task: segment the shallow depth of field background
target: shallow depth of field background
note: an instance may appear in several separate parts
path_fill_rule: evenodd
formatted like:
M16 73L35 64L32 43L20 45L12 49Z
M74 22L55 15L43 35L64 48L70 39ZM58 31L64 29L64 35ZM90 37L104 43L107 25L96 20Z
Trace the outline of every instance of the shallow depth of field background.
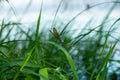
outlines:
M55 37L53 35L50 31L52 31L52 28L55 27L57 30L59 34L64 29L64 25L67 24L73 17L76 16L79 12L86 10L78 16L77 16L77 18L71 22L68 29L66 29L65 35L60 35L63 40L64 43L64 40L66 40L66 46L68 45L69 46L69 41L72 41L72 39L78 39L76 37L80 37L77 35L84 34L90 31L89 30L91 30L97 26L100 25L102 21L104 21L104 19L106 17L106 15L109 15L109 17L107 18L106 19L105 22L107 22L104 25L103 33L105 32L102 37L108 32L109 28L117 19L120 18L120 3L117 3L109 14L107 13L110 11L111 7L113 7L114 3L105 3L91 8L91 6L105 2L120 1L120 0L64 0L62 2L58 12L57 12L57 9L60 3L60 0L43 0L42 14L41 14L41 25L39 30L41 34L41 36L39 37L42 42L46 42L49 38L50 37L50 42L52 40L59 44L59 41L55 39ZM22 26L20 26L25 32L29 32L31 36L31 38L34 39L34 36L32 35L32 31L33 31L33 35L36 28L36 23L38 19L39 13L40 13L41 3L42 0L8 0L9 2L6 1L6 0L0 0L0 25L2 25L2 22L4 20L4 22L6 24L10 22L18 23L19 26L19 23L22 24ZM88 73L84 72L84 74L81 74L83 69L83 71L88 68L88 71L95 70L92 68L91 67L86 67L86 66L91 66L93 64L95 65L94 62L96 63L94 60L97 60L97 59L99 56L98 55L96 56L94 55L95 56L95 59L91 59L93 56L92 57L88 57L89 51L90 49L92 50L92 48L97 48L97 46L96 47L94 45L96 45L98 36L95 36L95 34L97 34L98 31L98 34L99 34L99 29L97 29L94 31L90 33L90 35L85 38L83 38L83 41L78 43L78 45L77 44L75 44L76 46L69 49L67 46L68 49L65 50L68 50L68 52L72 53L72 54L70 54L73 57L73 61L75 61L75 65L76 65L77 73L80 74L79 78L81 78L82 80L88 80L87 77L91 76L90 75L88 76L89 72ZM117 78L113 78L113 79L119 80L120 79L120 43L119 43L119 40L120 40L120 21L117 22L115 25L115 29L113 29L113 32L111 31L111 35L112 37L109 38L109 41L112 42L107 44L108 45L108 47L115 43L115 39L118 40L117 46L116 46L115 51L113 52L113 55L111 55L111 61L114 61L107 64L111 66L108 68L107 80L110 80L110 78L108 76L113 73L113 77L117 75ZM9 34L9 39L4 40L3 43L10 40L19 39L24 40L27 39L25 35L14 36L17 35L17 31L20 31L16 27L12 29L12 32ZM102 47L96 53L100 53L104 44L105 38L102 38L101 45ZM2 36L4 37L7 34L7 29L5 31L4 30ZM56 64L57 67L55 67L56 69L60 67L61 68L64 67L63 64L62 67L59 64ZM49 53L49 50L48 50L48 52L46 50L44 51L44 48L40 50L43 50L43 54L44 52ZM59 61L59 59L62 60L58 57L55 58L55 55L53 60L56 60L57 61L57 58L58 58L58 61ZM70 80L73 79L73 80L76 80L74 78L67 78L65 80ZM54 19L56 11L57 13L54 23L53 23L53 19ZM72 74L71 70L65 70L69 72L71 72L71 73L69 73L70 76ZM90 61L91 62L91 64L86 64L87 61ZM94 50L93 51L91 51L90 56L94 53ZM65 76L67 76L67 74L64 72L59 74L65 74ZM64 68L63 69L67 69L68 65ZM65 36L67 36L68 39L65 39ZM50 63L53 64L52 60L50 59L51 62ZM90 46L90 44L94 44L93 46ZM108 51L109 48L106 49L106 52ZM56 53L58 52L54 50L53 53L55 52ZM52 49L47 46L48 49ZM4 53L4 49L1 48L1 50L3 50ZM78 67L78 66L84 66L84 67ZM89 58L89 60L86 59L87 57ZM20 43L20 48L22 48ZM87 39L90 39L90 40L87 41ZM49 62L49 59L46 59ZM49 67L46 64L47 68ZM90 44L88 45L88 41ZM87 49L86 51L84 51L85 49ZM87 57L83 57L83 56L87 56ZM26 80L30 78L26 78ZM41 80L45 80L40 78ZM1 41L2 41L2 38L1 38ZM29 43L28 44L26 44L28 46ZM9 49L8 49L8 52L9 52ZM84 59L86 59L85 62ZM58 62L58 63L61 63L61 62ZM5 77L6 80L7 78ZM40 37L42 37L42 38L40 38ZM96 43L94 43L96 41ZM43 44L42 46L44 46ZM86 53L88 53L87 55ZM66 65L66 63L64 63ZM87 25L88 22L88 25ZM47 36L50 35L50 36ZM68 44L67 41L68 41ZM82 50L83 50L83 53ZM5 52L7 53L6 51ZM49 57L46 57L49 58ZM2 62L1 65L2 65ZM10 77L11 80L11 77ZM1 29L1 27L0 28ZM69 38L70 37L70 39ZM95 41L94 40L95 39ZM87 51L88 50L88 52ZM111 79L112 80L112 78Z

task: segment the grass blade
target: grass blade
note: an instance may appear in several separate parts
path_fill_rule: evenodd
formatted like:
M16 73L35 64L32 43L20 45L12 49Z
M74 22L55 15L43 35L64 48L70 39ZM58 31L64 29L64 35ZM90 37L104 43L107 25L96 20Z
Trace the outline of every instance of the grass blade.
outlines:
M33 47L32 51L31 49L29 53L28 51L26 58L25 56L25 60L24 60L22 65L19 70L16 74L14 78L14 80L16 80L20 72L20 70L21 72L29 60L31 56L32 52L34 49Z
M46 78L48 79L48 71L47 71L47 68L44 68L39 70L39 73L40 75L43 75L40 77L40 80L46 80ZM44 76L43 78L42 76ZM45 77L45 78L44 78Z
M37 26L36 30L35 41L39 42L38 41L38 37L40 25L41 17L42 10L43 2L42 0L41 7L38 18L37 23L37 24L36 28Z
M100 76L100 72L101 74L102 70L105 70L102 72L106 71L104 72L106 73L107 65L112 54L114 50L116 45L117 45L118 41L117 40L113 46L112 45L106 57L102 66L101 65L100 71L99 71L97 76L96 79L96 80L100 80L98 79L102 78L102 76ZM103 78L105 75L105 73L104 75L103 73Z
M56 11L54 18L52 22L52 26L50 27L53 27L55 22L55 20L57 16L59 10L61 6L63 0L61 0Z
M72 58L69 54L66 49L59 45L53 42L49 41L49 44L51 44L57 47L61 50L62 50L66 57L71 68L74 74L75 79L78 80L79 80L78 74L77 74L74 63Z
M60 34L60 35L64 33L64 32L72 21L73 21L81 14L88 10L100 5L108 3L120 3L120 1L108 1L110 2L105 2L99 3L94 5L89 8L86 9L80 12L76 15L69 21L68 22L64 27Z

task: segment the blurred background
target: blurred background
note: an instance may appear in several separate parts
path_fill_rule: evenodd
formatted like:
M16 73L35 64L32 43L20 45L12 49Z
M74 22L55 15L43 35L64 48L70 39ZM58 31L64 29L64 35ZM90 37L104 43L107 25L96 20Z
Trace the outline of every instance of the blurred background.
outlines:
M73 30L74 34L73 33L72 37L76 37L79 33L80 32L85 28L86 24L86 23L90 22L89 27L89 29L93 28L98 25L102 23L101 22L106 16L110 10L111 8L112 10L112 12L110 12L109 17L110 18L107 18L106 22L109 22L108 24L106 23L106 25L110 26L116 19L120 18L120 4L115 4L115 7L113 2L116 1L120 1L120 0L63 0L62 3L61 2L61 0L43 0L42 13L41 21L41 25L42 25L40 30L46 30L47 33L45 34L49 34L49 29L50 31L53 27L57 27L58 31L62 28L63 25L67 24L67 22L68 22L78 14L79 14L79 16L73 20L70 27L69 27L72 32ZM36 21L37 21L40 10L42 0L0 0L0 24L3 24L1 23L3 19L6 23L10 21L17 22L24 24L24 25L22 28L26 31L29 29L27 28L33 27L33 29ZM120 66L120 64L117 62L113 62L110 70L108 71L111 73L117 70ZM118 43L117 48L118 49L115 53L114 57L112 58L115 60L120 60L120 43ZM116 25L117 27L117 28L112 35L113 37L118 38L120 37L120 25ZM55 16L55 14L60 3L61 4L55 20L54 24L52 27L52 22ZM116 73L120 76L120 72ZM13 34L15 33L15 29L12 33ZM107 29L106 27L105 29ZM112 39L111 40L112 42ZM119 80L120 78L118 79Z
M91 9L86 11L79 16L76 20L76 21L80 26L85 23L91 18L94 16L94 18L98 18L96 19L96 23L98 23L111 7L114 4L112 3L106 3L106 5L104 2L117 1L115 0L105 0L107 1L101 0L70 0L63 0L62 4L61 5L60 9L58 13L57 19L64 19L64 23L71 19L72 18L78 13L84 10L85 9L89 8L94 5L101 3L103 3L105 4L100 5L97 6ZM9 19L16 20L17 17L22 22L24 23L31 22L35 21L39 13L40 8L41 4L41 0L12 0L8 0L10 3L6 2L7 0L0 0L0 8L1 12L0 15L0 19L5 18L7 20ZM43 7L42 16L44 20L42 21L49 21L53 19L55 13L57 8L60 3L60 0L44 0L43 3ZM120 11L120 5L118 4L117 4L115 9L112 12L110 16L110 19L114 19L120 17L119 13ZM13 11L14 9L14 13Z
M111 3L117 0L108 0L107 1L101 0L67 0L62 0L62 3L59 10L57 14L56 22L61 22L59 23L65 24L71 19L79 13L82 12L72 23L75 23L73 24L71 29L76 30L76 34L84 28L85 24L86 23L91 19L92 19L91 24L92 25L96 26L100 24L102 19L104 18L110 9L113 5L113 3ZM9 21L18 21L25 24L32 23L32 24L36 21L40 10L41 4L41 0L8 0L10 2L7 2L7 0L1 0L0 1L0 19L1 21L4 17L4 20ZM43 1L42 18L41 23L46 26L46 27L51 29L51 23L53 20L54 16L61 1L59 0L45 0ZM120 14L120 4L116 4L115 8L112 11L109 16L109 19L107 21L115 20L116 18L120 17L119 12ZM92 7L94 8L89 8ZM118 0L116 1L120 1ZM94 6L96 7L93 7ZM87 9L89 10L86 10ZM118 30L119 32L119 29Z

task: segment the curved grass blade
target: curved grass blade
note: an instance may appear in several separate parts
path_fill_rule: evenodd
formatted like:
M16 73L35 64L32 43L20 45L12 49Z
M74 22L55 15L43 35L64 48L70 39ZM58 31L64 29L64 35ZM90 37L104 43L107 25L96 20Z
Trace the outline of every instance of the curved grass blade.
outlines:
M100 54L101 59L104 52L107 45L109 35L111 30L115 24L119 21L120 21L120 18L118 18L111 26L109 30L107 36L106 34L106 39L104 45L104 46L101 53Z
M77 74L74 63L72 58L69 54L66 49L59 45L53 42L49 41L48 43L53 45L57 47L62 51L63 51L63 52L65 55L72 70L75 78L77 80L79 80L78 74Z
M108 1L110 2L105 2L99 3L94 5L89 8L87 8L84 10L80 12L76 15L69 21L68 22L64 27L60 34L60 35L64 33L64 32L67 28L70 23L75 20L78 16L86 11L91 9L97 6L108 3L120 3L120 1Z

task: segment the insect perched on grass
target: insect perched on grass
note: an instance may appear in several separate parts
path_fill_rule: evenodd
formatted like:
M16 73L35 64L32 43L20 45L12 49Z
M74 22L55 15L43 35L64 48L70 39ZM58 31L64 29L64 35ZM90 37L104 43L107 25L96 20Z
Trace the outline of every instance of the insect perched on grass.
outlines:
M55 29L54 26L52 31L50 31L54 36L56 39L60 41L61 44L62 42L62 41L58 32L56 28Z

